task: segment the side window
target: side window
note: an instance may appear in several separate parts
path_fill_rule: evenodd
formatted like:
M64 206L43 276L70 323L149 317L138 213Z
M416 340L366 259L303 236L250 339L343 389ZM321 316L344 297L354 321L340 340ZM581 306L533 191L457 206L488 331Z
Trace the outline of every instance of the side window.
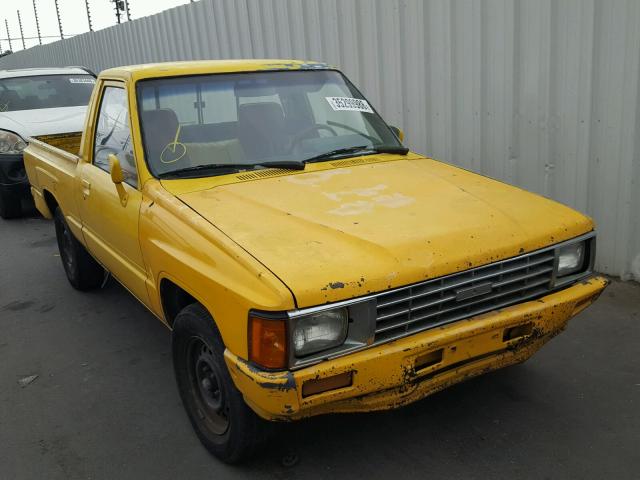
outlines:
M103 170L110 173L110 166L108 158L109 154L114 154L119 159L126 183L137 187L137 173L131 137L129 122L129 115L125 90L118 87L105 87L99 112L94 144L94 165Z

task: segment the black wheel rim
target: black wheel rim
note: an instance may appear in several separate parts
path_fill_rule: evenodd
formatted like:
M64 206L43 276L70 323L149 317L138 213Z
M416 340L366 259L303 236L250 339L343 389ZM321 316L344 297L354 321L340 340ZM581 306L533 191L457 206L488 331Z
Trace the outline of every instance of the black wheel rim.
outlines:
M62 260L65 268L68 273L73 273L75 264L72 245L72 234L64 222L63 221L61 226L62 232L62 237L61 248Z
M225 390L218 364L215 360L213 351L202 339L195 337L190 340L187 350L187 365L190 383L197 414L199 418L211 432L217 435L223 435L229 429L229 407Z

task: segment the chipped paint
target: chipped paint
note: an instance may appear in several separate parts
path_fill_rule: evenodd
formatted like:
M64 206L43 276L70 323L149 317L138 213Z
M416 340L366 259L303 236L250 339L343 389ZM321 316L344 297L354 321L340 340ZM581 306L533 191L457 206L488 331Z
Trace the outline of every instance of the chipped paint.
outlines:
M334 201L341 201L343 197L350 196L372 197L377 196L384 190L388 188L388 185L380 184L375 186L367 188L360 188L346 191L342 191L330 193L324 192L323 193L326 197Z
M265 418L273 420L288 420L326 413L382 410L399 407L478 375L526 360L551 339L564 330L568 321L575 313L575 305L594 297L606 286L607 280L601 277L594 277L589 284L579 283L562 291L544 297L543 301L531 301L443 326L293 372L291 382L296 387L290 390L268 389L262 397L254 397L256 411ZM305 381L350 372L354 372L352 386L303 398L299 390ZM252 391L256 385L282 382L282 373L272 373L246 369L246 362L236 359L237 363L251 375L259 375L255 382L244 380L235 383L241 391ZM437 363L416 369L416 358L442 349L442 357ZM511 339L504 339L504 331L533 323L531 333Z
M347 175L351 173L351 170L347 169L337 169L335 170L329 170L307 173L303 175L295 175L286 177L287 181L294 184L303 185L314 187L319 187L323 183L338 175Z
M415 198L411 197L399 192L389 193L382 193L390 187L383 184L379 184L371 187L358 188L350 190L333 192L323 192L323 195L332 201L339 202L346 198L359 197L363 197L367 200L357 200L344 203L337 208L329 210L328 213L338 215L358 215L373 212L377 206L389 208L398 208L409 205L415 202Z
M375 197L371 200L360 200L353 202L343 204L339 207L328 211L328 213L342 216L368 214L373 213L376 207L394 208L400 208L411 204L415 202L416 199L400 193L395 193L387 195L380 195Z
M290 288L299 307L314 306L407 285L449 274L501 260L548 246L551 235L557 241L573 238L593 229L593 222L581 214L526 192L414 154L410 160L400 156L382 155L387 161L346 168L331 167L331 162L313 163L303 173L267 178L250 182L221 183L221 178L163 181L162 185L261 262ZM320 289L337 279L345 283L345 289ZM453 174L456 184L463 185L468 194L462 192L451 183ZM387 272L398 272L392 280L385 279ZM366 285L355 281L362 275L367 277ZM239 211L251 213L237 216Z

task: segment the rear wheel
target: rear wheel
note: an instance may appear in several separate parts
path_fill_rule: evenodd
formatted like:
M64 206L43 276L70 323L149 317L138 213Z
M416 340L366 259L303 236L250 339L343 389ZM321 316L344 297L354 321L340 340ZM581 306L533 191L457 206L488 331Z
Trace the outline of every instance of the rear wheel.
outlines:
M202 444L214 455L226 463L236 463L250 455L264 438L268 427L267 422L261 419L247 406L232 380L223 357L224 351L224 344L211 316L200 304L194 304L184 308L177 316L173 326L172 343L174 369L179 392L192 425Z
M19 196L15 195L5 192L0 192L0 216L4 219L11 219L16 218L20 216L22 212L21 204L21 200Z
M56 234L61 260L68 279L72 286L77 289L83 291L90 290L99 287L102 283L104 279L105 271L101 265L92 258L85 248L75 237L69 228L61 209L57 207L54 214L54 218Z

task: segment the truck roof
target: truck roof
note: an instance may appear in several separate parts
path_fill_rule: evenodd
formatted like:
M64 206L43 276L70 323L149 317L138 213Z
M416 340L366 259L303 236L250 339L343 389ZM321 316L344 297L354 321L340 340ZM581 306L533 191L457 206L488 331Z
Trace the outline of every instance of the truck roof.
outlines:
M325 63L310 61L273 59L248 59L244 60L219 60L197 61L171 62L125 66L108 69L101 72L102 77L114 78L135 81L150 78L181 76L198 74L280 70L306 70L327 69L332 68Z
M86 75L91 73L80 67L60 67L58 68L34 68L18 69L0 70L0 79L8 78L25 77L33 76L75 74Z

